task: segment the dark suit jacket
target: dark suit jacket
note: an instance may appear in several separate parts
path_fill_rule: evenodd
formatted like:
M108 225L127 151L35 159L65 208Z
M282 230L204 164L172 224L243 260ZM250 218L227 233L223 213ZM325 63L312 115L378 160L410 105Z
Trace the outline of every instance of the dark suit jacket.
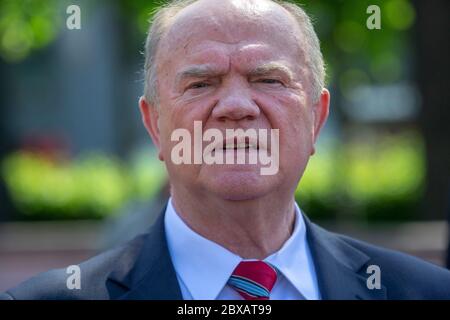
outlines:
M323 299L450 299L450 271L405 254L381 248L344 236L329 232L314 224L304 216L307 230L307 238L314 260L320 292ZM69 290L66 285L68 275L65 269L53 270L39 275L0 295L0 299L164 299L173 300L182 298L175 272L167 246L164 228L164 215L162 214L148 232L121 246L94 257L80 264L81 272L81 289ZM381 271L381 288L369 290L367 286L367 280L370 275L366 272L369 265L378 265Z

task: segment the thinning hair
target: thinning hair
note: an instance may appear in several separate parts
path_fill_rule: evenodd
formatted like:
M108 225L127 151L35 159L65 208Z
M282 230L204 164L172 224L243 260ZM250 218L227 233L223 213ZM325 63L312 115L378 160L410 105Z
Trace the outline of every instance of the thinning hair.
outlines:
M145 46L145 61L144 72L145 76L144 91L144 95L148 102L156 106L159 104L159 98L157 84L157 64L156 59L157 53L161 40L171 27L175 17L181 10L199 0L172 0L160 6L155 11L151 20ZM317 102L325 85L325 67L322 54L320 48L320 43L310 18L304 10L296 4L283 0L269 0L279 5L288 11L294 18L297 22L303 35L302 39L305 43L299 44L305 48L305 63L311 74L311 84L310 88L313 102Z

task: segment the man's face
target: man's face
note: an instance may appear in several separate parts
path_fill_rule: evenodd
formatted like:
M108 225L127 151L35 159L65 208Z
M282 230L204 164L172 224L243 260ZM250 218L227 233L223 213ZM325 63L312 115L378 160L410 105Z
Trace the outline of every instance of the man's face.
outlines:
M170 180L175 189L179 188L202 194L212 195L229 200L242 200L253 199L275 192L293 192L313 151L315 139L328 111L328 99L325 111L321 104L315 108L310 95L311 74L305 64L305 54L302 48L302 34L293 18L281 7L271 2L260 1L200 1L181 11L167 34L161 42L157 56L158 66L157 70L159 99L158 111L141 107L145 116L146 111L154 118L152 136L160 151L160 156L166 163ZM279 166L276 175L261 175L262 163L252 164L174 164L171 159L172 148L179 143L170 139L175 129L186 128L194 138L194 121L201 121L203 132L212 128L219 129L225 137L226 129L279 129L279 150L269 145L269 152L279 152ZM244 150L243 152L261 152L261 150ZM224 153L234 150L215 150ZM209 143L203 141L203 148ZM152 124L146 122L147 128Z

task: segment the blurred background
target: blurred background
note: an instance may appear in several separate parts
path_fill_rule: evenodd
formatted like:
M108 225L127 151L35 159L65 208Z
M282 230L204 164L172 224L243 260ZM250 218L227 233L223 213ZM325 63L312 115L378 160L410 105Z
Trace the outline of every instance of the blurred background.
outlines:
M166 173L141 122L137 103L143 87L143 47L150 15L161 1L140 0L0 0L0 292L39 272L76 263L145 231L160 211L168 195ZM312 220L330 229L387 247L403 251L444 266L446 262L448 219L450 215L450 158L449 21L450 1L369 0L299 1L313 17L327 65L328 85L332 95L331 113L316 151L295 194L299 205ZM81 30L69 30L66 26L67 6L77 4L81 10ZM365 24L368 18L367 7L375 4L381 8L381 30L369 30Z

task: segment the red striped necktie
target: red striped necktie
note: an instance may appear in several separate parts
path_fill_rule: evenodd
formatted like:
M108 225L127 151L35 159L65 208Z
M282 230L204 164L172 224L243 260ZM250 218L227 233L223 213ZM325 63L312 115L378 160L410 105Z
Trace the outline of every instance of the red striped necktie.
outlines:
M278 272L275 267L268 263L261 261L241 261L233 272L227 284L234 289L246 300L268 300L272 289L276 281Z

